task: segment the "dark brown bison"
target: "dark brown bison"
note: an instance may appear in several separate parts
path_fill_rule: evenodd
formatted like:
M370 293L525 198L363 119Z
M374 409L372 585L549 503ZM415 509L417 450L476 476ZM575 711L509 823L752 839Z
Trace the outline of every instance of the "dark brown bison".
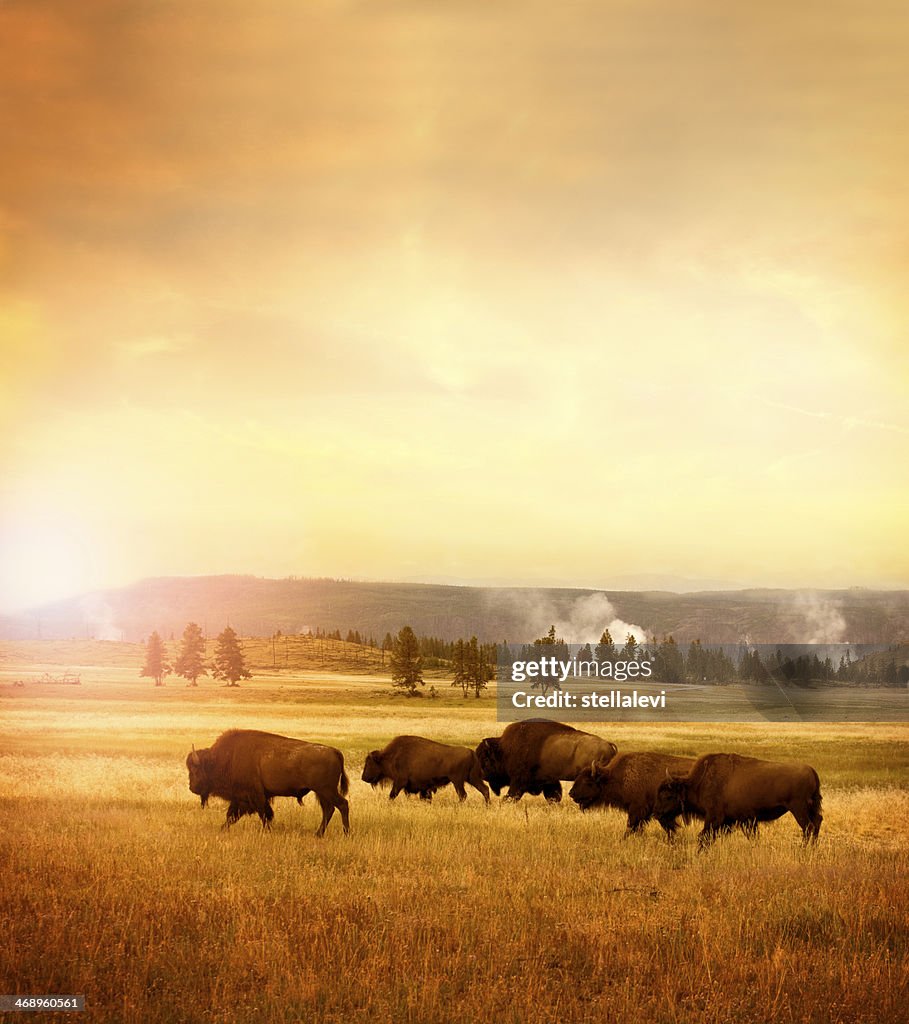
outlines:
M702 819L704 824L698 840L702 847L711 843L720 832L727 832L739 825L747 833L754 835L760 822L775 820L788 812L792 813L801 828L805 840L817 841L822 823L820 782L816 771L807 764L771 762L730 753L720 753L701 756L686 774L669 773L659 787L653 813L659 817L689 815Z
M497 795L508 785L506 799L518 801L525 793L533 795L543 794L548 801L561 801L561 780L574 780L580 772L594 760L610 761L617 749L613 743L558 722L537 719L513 723L504 730L500 738L485 738L477 747L476 752L483 776Z
M340 812L345 833L349 832L348 781L341 752L332 747L254 730L229 730L221 735L210 748L191 751L186 760L190 790L201 797L204 808L212 795L228 801L227 817L223 827L227 828L246 814L258 814L264 828L268 829L273 818L272 801L275 796L296 797L299 803L308 792L314 792L322 810L322 822L316 834L322 837L336 807Z
M389 799L395 799L399 792L418 793L422 799L430 800L437 789L452 783L461 801L466 799L465 783L469 784L483 795L485 801L489 803L489 791L483 779L475 753L468 747L448 745L418 736L398 736L382 750L374 750L367 755L362 775L362 780L374 786L387 779L391 784Z
M584 811L597 806L613 807L626 812L628 834L641 832L654 815L654 807L659 787L670 771L680 775L690 770L695 763L695 758L652 752L632 752L615 756L608 764L602 760L594 762L583 769L574 782L569 795ZM671 813L657 818L670 839L677 827L677 814Z

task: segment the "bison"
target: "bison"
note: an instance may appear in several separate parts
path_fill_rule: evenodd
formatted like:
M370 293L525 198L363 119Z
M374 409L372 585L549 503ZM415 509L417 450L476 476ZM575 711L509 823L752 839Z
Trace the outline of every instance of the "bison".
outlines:
M704 824L698 840L702 847L709 845L720 832L729 832L736 825L749 834L754 835L760 822L775 820L788 812L792 813L802 830L804 841L817 841L822 823L820 782L817 772L807 764L772 762L730 753L718 753L701 756L686 774L668 772L658 789L653 812L657 817L689 815L702 819Z
M610 761L616 752L616 746L612 743L564 724L547 720L529 720L510 724L498 738L486 738L477 747L476 752L483 776L497 795L508 785L506 799L518 801L526 793L533 795L543 794L548 801L559 802L562 794L560 780L574 780L580 772L594 760Z
M666 778L667 771L681 775L691 769L695 762L693 758L653 752L636 752L617 755L608 764L600 759L581 770L568 794L583 811L599 806L613 807L627 812L627 834L640 833L654 815L654 807L659 787ZM677 813L668 813L657 819L671 840L677 825Z
M436 790L450 783L454 786L460 801L466 800L465 782L469 784L483 795L485 802L489 804L489 790L485 783L474 751L467 747L448 745L418 736L397 736L382 750L374 750L367 755L362 775L363 781L374 786L385 780L391 781L390 799L395 799L399 792L418 793L422 799L430 800Z
M204 808L212 795L228 801L225 829L247 814L258 814L264 828L268 829L274 816L271 804L274 797L285 796L296 797L299 803L310 790L315 793L322 811L322 822L315 835L322 836L336 808L340 811L344 832L349 834L349 805L345 798L349 787L342 753L333 747L254 730L229 730L221 735L210 748L191 751L186 760L190 791L199 796Z

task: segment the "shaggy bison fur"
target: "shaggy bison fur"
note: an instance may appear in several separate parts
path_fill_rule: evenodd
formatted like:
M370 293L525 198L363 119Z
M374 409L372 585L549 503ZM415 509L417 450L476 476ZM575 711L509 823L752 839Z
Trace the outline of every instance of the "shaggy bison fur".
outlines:
M374 750L367 755L362 775L363 781L374 786L385 781L392 783L389 798L394 799L402 790L407 793L418 793L422 799L431 800L434 791L452 783L461 801L466 800L465 784L469 784L483 795L485 802L489 803L489 791L483 779L475 752L467 747L449 745L421 737L405 735L396 737L382 750Z
M687 815L701 819L705 823L698 839L702 847L711 843L719 833L730 831L735 825L754 835L760 822L775 820L788 812L794 816L800 827L805 841L817 841L822 821L820 784L817 772L807 764L773 762L731 753L717 753L701 756L687 774L669 773L658 789L653 812L657 817Z
M616 808L626 812L628 834L641 832L646 824L653 818L657 793L668 772L685 773L694 765L696 759L655 752L632 752L618 755L609 762L595 761L580 772L570 791L570 797L583 811L600 806ZM677 826L677 814L668 813L657 818L670 839Z
M562 798L561 780L573 781L581 771L595 760L609 761L617 751L613 743L561 723L547 720L529 720L510 724L499 737L485 738L475 750L483 775L497 796L507 786L506 799L519 800L525 793L533 795L543 794L547 800L557 802Z
M264 828L268 829L273 818L272 801L275 797L295 797L300 802L309 791L314 792L322 811L322 822L316 834L322 836L336 808L340 811L344 832L349 832L348 782L342 752L332 747L254 730L229 730L221 735L210 748L191 751L186 760L190 791L200 797L203 808L212 795L229 801L224 829L246 814L258 814Z

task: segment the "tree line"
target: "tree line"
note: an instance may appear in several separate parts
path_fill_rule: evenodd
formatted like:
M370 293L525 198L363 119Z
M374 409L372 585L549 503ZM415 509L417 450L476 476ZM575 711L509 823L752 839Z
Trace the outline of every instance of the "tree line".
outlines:
M655 637L641 643L630 632L620 648L606 629L597 645L584 644L575 655L553 625L547 633L514 655L505 643L499 660L507 664L519 658L527 660L539 657L544 647L546 657L553 656L562 661L575 659L579 662L651 661L653 680L669 684L688 683L718 684L731 682L764 683L777 682L803 686L816 683L877 687L903 687L909 685L909 666L898 663L892 651L854 659L849 649L836 661L828 656L822 660L816 653L803 651L809 645L793 645L801 649L798 654L781 647L768 651L769 645L754 646L744 647L737 645L714 646L704 645L699 639L691 642L685 651L670 634L659 641Z
M838 662L810 653L796 653L780 648L762 653L757 647L709 646L694 639L684 651L672 636L640 642L630 632L620 647L606 628L595 646L587 644L573 650L558 634L554 625L531 644L512 651L507 644L481 643L476 636L448 641L436 636L418 636L408 624L395 635L388 631L380 644L354 630L348 631L347 643L381 649L383 666L387 653L394 688L414 697L424 685L423 669L439 669L452 672L451 686L478 698L495 676L497 661L507 664L518 658L533 659L544 654L562 661L599 662L651 661L654 680L670 684L685 683L772 682L805 685L816 682L862 686L897 687L909 685L909 666L883 654L854 659L848 648ZM236 633L229 625L217 637L212 661L206 659L206 642L200 625L190 621L184 629L177 655L171 664L162 637L155 631L148 638L141 676L153 678L159 687L170 673L186 679L189 686L197 686L200 677L209 675L232 686L251 677ZM341 640L341 630L326 632L309 630L308 637Z

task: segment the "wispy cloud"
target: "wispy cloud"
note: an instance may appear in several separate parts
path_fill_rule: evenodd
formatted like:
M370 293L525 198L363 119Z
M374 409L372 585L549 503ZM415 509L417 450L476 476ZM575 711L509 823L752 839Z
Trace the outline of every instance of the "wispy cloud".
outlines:
M159 355L179 353L187 345L187 339L160 335L154 335L116 343L117 353L130 360L140 360Z
M899 424L862 416L838 414L823 410L805 408L760 396L755 396L761 402L769 407L792 413L800 416L818 420L826 420L838 424L847 430L853 430L859 428L887 431L905 435L909 435L909 427Z

